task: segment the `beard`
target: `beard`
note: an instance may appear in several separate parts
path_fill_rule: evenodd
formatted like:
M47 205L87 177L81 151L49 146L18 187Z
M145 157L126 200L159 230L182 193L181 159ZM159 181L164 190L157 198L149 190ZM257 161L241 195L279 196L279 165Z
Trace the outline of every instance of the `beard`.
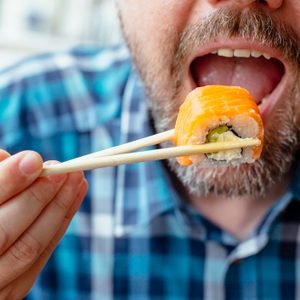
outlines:
M218 195L224 195L231 197L251 195L258 198L263 198L291 169L299 144L297 128L294 123L292 105L282 106L278 108L272 117L272 125L265 129L264 146L260 159L251 164L230 165L225 167L210 167L204 168L197 164L186 167L180 166L175 159L170 159L169 164L180 180L190 193L196 196L206 196L211 194ZM294 94L287 99L293 99Z
M199 48L203 45L220 37L232 37L239 36L245 39L257 41L264 45L278 50L283 54L283 58L293 67L291 76L295 80L289 82L286 88L284 98L280 99L276 106L268 117L268 121L265 127L264 146L260 159L251 164L242 164L238 166L229 165L225 167L202 167L199 163L187 167L181 166L173 158L168 161L170 168L177 176L189 193L198 196L206 196L210 194L232 196L241 196L250 195L258 197L263 197L291 171L294 160L299 147L299 119L300 111L297 107L300 89L296 79L299 73L300 59L296 35L289 26L261 11L255 10L242 11L227 9L221 9L195 25L188 27L181 33L165 32L165 36L169 37L168 41L161 41L164 46L160 56L151 61L144 56L138 42L128 34L126 39L131 50L134 62L144 83L156 129L159 133L174 128L175 123L180 106L187 93L186 76L181 67L186 63L195 47ZM163 147L170 146L170 143L163 143Z

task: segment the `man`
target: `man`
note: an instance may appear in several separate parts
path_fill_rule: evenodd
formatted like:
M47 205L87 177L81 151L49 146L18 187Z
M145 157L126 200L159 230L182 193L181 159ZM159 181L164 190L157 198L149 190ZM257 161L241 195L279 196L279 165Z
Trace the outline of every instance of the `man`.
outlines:
M299 85L298 81L300 25L298 19L300 8L298 1L278 0L259 1L251 0L200 0L172 1L122 0L119 6L125 34L137 71L133 68L127 50L121 46L110 50L76 49L68 53L41 56L1 73L1 144L10 154L25 149L32 149L43 155L44 160L64 160L172 128L180 105L188 92L197 86L212 84L240 85L249 89L258 103L265 127L265 144L261 159L254 164L223 168L180 167L172 160L168 163L153 162L95 170L86 174L90 187L88 193L62 241L53 252L79 206L87 189L87 184L81 173L45 178L38 177L42 167L42 158L34 152L22 152L11 156L6 151L1 151L0 178L0 250L0 294L2 299L19 299L28 293L28 299L280 299L300 299L299 239L300 201L296 156L299 144Z

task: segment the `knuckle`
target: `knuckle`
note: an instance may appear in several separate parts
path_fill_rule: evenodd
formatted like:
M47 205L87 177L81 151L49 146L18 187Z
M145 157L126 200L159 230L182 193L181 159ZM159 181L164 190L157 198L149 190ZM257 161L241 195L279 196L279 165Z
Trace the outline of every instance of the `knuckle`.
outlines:
M3 196L1 195L6 195L8 192L10 188L10 185L2 180L1 179L0 177L1 184L0 185L0 195ZM2 199L0 199L1 203L3 202Z
M34 238L28 233L21 237L20 238L10 249L10 253L14 260L22 264L28 264L35 260L40 252L41 248L41 244Z
M28 180L25 176L18 174L15 172L11 172L8 170L1 171L0 176L0 203L3 203L13 196L20 192L23 188L27 184Z
M52 182L51 180L44 178L39 178L31 187L26 190L26 193L25 197L34 201L39 205L43 207L48 204L51 199L53 199L59 190L61 186L61 184L57 184Z
M54 203L59 209L64 211L68 209L70 204L69 197L58 197L54 202Z
M32 199L43 206L47 203L47 197L48 199L46 192L44 196L36 188L32 187L32 188L27 189L28 197Z
M22 186L28 182L28 179L25 174L23 174L17 170L16 166L14 165L13 165L10 167L6 166L8 167L5 169L4 175L1 179L1 181L5 184L1 186L5 192L10 189L20 186Z
M10 239L9 238L8 232L7 231L4 226L0 223L0 252L1 252L6 248L8 244Z
M56 248L59 241L60 240L53 239L55 240L51 240L45 249L44 248L43 255L50 256L53 252L55 248Z
M68 210L71 204L72 204L72 200L76 198L77 187L72 186L69 184L67 184L64 188L57 196L54 201L54 203L60 210L64 211Z
M12 288L8 289L10 290L6 290L0 293L0 299L3 300L18 300L22 299L22 297L16 289Z

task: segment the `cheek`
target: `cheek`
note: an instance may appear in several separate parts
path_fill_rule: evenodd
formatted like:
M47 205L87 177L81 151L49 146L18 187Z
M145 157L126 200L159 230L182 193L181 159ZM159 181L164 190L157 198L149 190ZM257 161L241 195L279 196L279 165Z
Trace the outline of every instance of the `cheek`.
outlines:
M193 6L194 1L190 0L185 1L171 0L150 0L124 0L120 2L120 10L123 24L126 36L131 45L141 48L147 56L151 57L162 48L162 45L168 44L176 38L186 25L190 16Z
M286 21L288 23L292 26L294 31L295 31L298 36L299 39L300 35L300 1L298 0L288 0L290 1L286 1L283 11L283 15L282 16Z
M294 114L294 122L297 128L299 133L300 133L300 86L299 88L300 82L297 89L297 90L295 94Z

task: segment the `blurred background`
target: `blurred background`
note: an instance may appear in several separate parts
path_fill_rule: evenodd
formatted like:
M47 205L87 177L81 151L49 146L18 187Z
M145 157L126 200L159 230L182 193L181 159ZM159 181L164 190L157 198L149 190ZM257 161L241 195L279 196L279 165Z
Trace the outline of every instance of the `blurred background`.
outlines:
M116 5L114 0L0 0L0 66L1 68L11 64L29 55L36 53L46 52L54 50L63 50L79 44L95 44L106 45L118 43L122 41L118 19Z

